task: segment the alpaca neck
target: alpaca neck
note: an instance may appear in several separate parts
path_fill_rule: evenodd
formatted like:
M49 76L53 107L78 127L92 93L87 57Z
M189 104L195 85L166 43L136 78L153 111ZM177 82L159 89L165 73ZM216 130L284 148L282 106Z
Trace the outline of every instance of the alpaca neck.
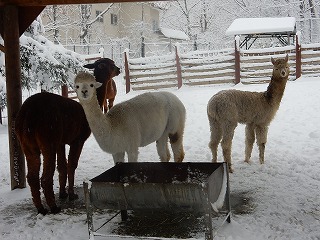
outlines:
M98 102L97 98L95 98L90 101L85 103L81 102L81 106L82 105L88 122L92 132L101 148L105 150L105 148L100 145L100 143L105 142L110 142L111 136L110 137L111 130L111 126L109 118L102 111L98 103Z
M276 78L273 76L272 75L271 81L265 93L266 99L267 97L268 102L278 104L280 104L285 88L287 80L287 76L286 78Z

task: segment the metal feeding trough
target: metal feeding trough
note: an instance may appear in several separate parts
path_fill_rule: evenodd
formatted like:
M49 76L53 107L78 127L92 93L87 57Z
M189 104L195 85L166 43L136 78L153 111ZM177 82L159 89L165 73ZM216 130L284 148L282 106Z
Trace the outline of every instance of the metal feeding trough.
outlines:
M92 206L101 209L108 209L121 210L122 221L127 219L126 210L132 210L161 209L184 212L188 211L202 213L205 218L205 239L212 239L214 238L212 217L218 212L226 214L221 225L226 221L230 222L229 183L228 171L225 163L165 163L146 162L142 163L120 163L106 171L100 175L90 180L92 182L90 190L88 187L88 183L84 183L84 188L88 222L89 236L89 240L95 236L101 236L103 235L94 230Z

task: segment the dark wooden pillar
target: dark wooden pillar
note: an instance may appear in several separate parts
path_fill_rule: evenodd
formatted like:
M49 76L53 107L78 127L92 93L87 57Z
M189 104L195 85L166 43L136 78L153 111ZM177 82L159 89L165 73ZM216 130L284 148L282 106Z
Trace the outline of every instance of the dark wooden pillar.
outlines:
M179 54L178 48L179 47L175 46L175 57L176 61L177 75L177 81L178 88L179 90L182 86L182 75L181 66Z
M61 86L61 95L64 97L68 98L68 86L64 84L64 85Z
M296 37L296 79L300 78L302 73L302 65L301 67L302 63L301 48L300 38L300 34L297 34Z
M130 92L130 83L129 68L128 58L127 54L129 53L125 52L124 51L125 65L125 71L126 87L126 93Z
M19 43L19 25L18 21L19 17L17 6L4 6L4 12L3 23L5 27L3 36L4 40L6 68L6 86L7 94L8 126L8 132L10 156L11 185L11 189L22 188L26 188L25 165L24 157L14 131L14 124L17 113L21 106L22 102L21 79L20 54Z
M236 84L240 83L241 79L240 66L240 41L239 36L236 36L235 39L235 79L234 83Z

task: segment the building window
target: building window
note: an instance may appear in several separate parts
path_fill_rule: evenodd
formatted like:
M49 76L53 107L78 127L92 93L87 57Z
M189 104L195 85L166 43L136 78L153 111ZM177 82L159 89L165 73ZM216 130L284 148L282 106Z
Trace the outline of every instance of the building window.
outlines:
M117 25L118 23L118 16L115 14L111 14L111 24L113 25Z
M102 11L98 11L98 10L96 11L96 17L98 17L97 22L103 22L103 16L101 15L101 16L99 16L102 13ZM99 16L99 17L98 17Z

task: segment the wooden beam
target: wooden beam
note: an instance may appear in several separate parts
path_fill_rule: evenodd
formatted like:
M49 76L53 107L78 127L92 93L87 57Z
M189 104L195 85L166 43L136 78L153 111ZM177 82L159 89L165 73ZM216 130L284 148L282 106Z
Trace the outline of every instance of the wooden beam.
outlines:
M24 33L27 28L31 25L34 20L38 17L45 7L46 6L34 6L32 7L28 6L26 7L20 7L18 8L19 12L19 30L20 36Z
M150 0L142 0L136 1L138 0L0 0L0 7L3 6L9 5L22 6L41 6L54 5L75 4L88 4L107 3L112 3L133 2L149 2ZM153 1L164 1L162 0L151 0Z
M3 17L4 31L3 38L6 51L5 57L6 81L7 100L8 122L8 132L10 156L11 182L11 189L22 188L26 188L25 160L14 130L14 122L22 103L21 76L20 58L19 39L19 12L18 7L14 6L4 6Z

